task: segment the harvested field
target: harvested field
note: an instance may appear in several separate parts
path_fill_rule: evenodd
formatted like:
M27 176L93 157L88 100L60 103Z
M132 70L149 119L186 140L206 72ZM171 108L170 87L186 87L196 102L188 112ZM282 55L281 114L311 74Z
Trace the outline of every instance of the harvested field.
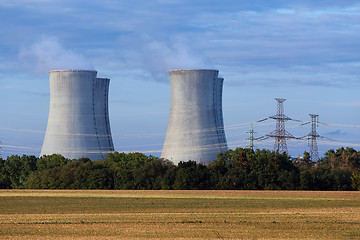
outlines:
M148 238L155 239L360 239L360 192L323 192L289 191L112 191L90 190L0 190L0 239L7 239L120 239L144 239Z

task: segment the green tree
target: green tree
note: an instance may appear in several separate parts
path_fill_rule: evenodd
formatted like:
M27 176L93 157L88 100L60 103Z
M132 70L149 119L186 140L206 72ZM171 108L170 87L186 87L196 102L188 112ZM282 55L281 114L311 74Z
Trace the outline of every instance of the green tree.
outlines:
M5 164L5 160L1 158L0 159L0 189L7 189L11 188L11 183L8 172L6 171Z
M74 168L73 176L74 182L69 186L73 189L113 189L113 182L112 178L111 173L103 160L93 161L87 158L81 158L77 160L74 160L70 163L68 168Z
M202 164L198 164L194 161L190 161L184 162L181 161L178 165L176 169L176 174L173 186L173 189L180 190L198 190L209 189L210 187L210 174L206 166Z
M162 188L169 189L170 186L166 185L165 177L168 173L170 171L175 167L173 163L167 160L151 157L149 162L145 162L144 165L139 168L136 168L133 173L135 188L138 189L145 189L149 190L162 189Z
M208 167L210 175L210 180L212 188L213 189L217 189L221 190L228 189L228 184L225 176L229 173L228 172L230 165L231 154L231 150L221 153L217 154L217 159L210 163Z
M306 151L304 151L303 156L303 158L299 158L294 161L294 165L301 170L305 170L310 168L313 167L314 163L311 159L310 156L310 154Z
M31 174L30 175L28 180L25 185L26 188L35 189L61 189L61 178L60 180L61 172L61 168L62 167L59 166L48 169L44 169L40 171L36 171Z
M230 167L227 175L226 180L228 184L228 189L256 189L257 183L257 179L252 179L253 175L252 171L254 166L255 161L254 151L251 149L238 148L231 152Z
M309 169L305 169L307 170L302 170L300 173L300 185L299 189L302 190L314 190L314 185L312 175Z
M45 169L50 169L56 167L60 167L66 165L70 160L66 158L59 154L53 154L51 155L45 155L39 158L36 165L37 166L37 170L41 171Z
M48 168L42 168L42 170L37 171L33 173L30 177L26 186L29 188L48 189L113 189L113 182L111 174L108 168L103 161L92 161L87 158L79 158L81 159L68 161L66 164L57 166L50 165L54 167Z
M36 166L37 158L34 156L28 156L24 155L21 157L17 155L13 155L8 157L4 164L5 171L10 181L10 187L13 188L23 188L31 172L35 171L36 170Z
M354 172L353 173L351 177L351 185L353 189L360 191L360 169Z
M134 174L135 169L138 169L144 166L146 162L151 162L155 157L151 156L147 157L146 155L137 152L133 153L127 153L129 154L123 153L116 152L109 154L105 161L106 167L107 165L112 175L114 188L117 189L138 189L135 183Z
M352 186L351 188L352 183L351 179L352 173L347 169L338 168L336 169L332 169L331 172L333 181L332 185L332 189L329 190L338 191L346 191L353 190Z
M210 172L215 183L215 189L245 189L249 190L276 189L297 189L299 186L299 170L290 160L289 155L276 153L265 149L261 150L258 149L254 151L251 149L238 148L234 150L230 150L218 155L218 159L209 165Z

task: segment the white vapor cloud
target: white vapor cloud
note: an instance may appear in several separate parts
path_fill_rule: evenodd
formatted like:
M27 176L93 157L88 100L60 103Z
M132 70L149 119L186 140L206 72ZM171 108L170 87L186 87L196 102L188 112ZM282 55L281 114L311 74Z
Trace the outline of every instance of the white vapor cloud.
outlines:
M51 70L62 69L76 69L93 70L94 68L88 59L81 55L71 50L64 48L55 37L44 37L39 41L34 43L30 46L21 48L19 55L20 63L26 68L33 72L42 74Z
M152 41L144 45L144 64L147 69L153 76L157 80L162 80L163 75L167 74L169 70L178 69L212 69L213 66L209 58L204 55L198 50L191 47L192 44L183 39L177 39L176 41L170 42Z

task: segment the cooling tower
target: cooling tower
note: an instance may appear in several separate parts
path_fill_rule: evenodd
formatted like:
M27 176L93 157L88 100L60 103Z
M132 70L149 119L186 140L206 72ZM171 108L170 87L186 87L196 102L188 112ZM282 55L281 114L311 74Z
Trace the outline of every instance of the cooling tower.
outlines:
M109 87L110 79L106 78L96 78L95 90L96 89L94 98L95 100L95 118L96 128L98 135L100 151L102 152L104 159L110 151L114 151L114 149L111 134L109 118L108 107L108 99Z
M48 123L43 145L41 155L60 154L69 159L77 159L83 157L87 157L93 160L106 158L107 154L114 150L110 128L108 109L108 101L109 79L96 77L97 71L75 70L56 70L50 72L50 103Z
M218 70L174 70L170 72L171 103L169 120L167 133L162 152L161 157L172 161L176 164L182 161L195 160L193 161L206 163L216 159L218 153L228 150L224 129L222 109L222 96L223 78L218 78Z

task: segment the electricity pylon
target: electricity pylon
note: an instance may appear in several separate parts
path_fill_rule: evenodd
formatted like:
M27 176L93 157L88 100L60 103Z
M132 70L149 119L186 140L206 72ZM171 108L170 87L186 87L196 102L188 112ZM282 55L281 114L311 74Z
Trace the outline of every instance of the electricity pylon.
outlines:
M328 124L319 122L319 115L315 114L308 114L312 117L311 122L307 122L300 125L305 125L311 123L311 132L307 135L300 138L307 138L309 142L310 139L309 147L310 145L310 159L315 162L317 162L319 159L318 147L317 142L317 138L322 138L332 140L334 139L332 139L321 136L317 133L316 129L319 123L322 124L326 125Z
M273 116L263 119L257 122L261 122L266 120L270 118L276 120L276 130L259 138L256 139L259 140L263 140L271 137L276 139L275 140L274 147L274 151L281 153L288 153L287 148L286 139L294 139L296 138L285 130L285 122L290 120L295 121L300 121L292 119L284 114L284 110L283 103L286 99L280 98L274 98L277 102L277 114Z
M248 137L249 143L249 148L253 150L254 148L254 133L255 133L253 129L253 125L251 121L250 128L249 132L246 133L249 133L249 139Z
M312 120L311 119L312 128L311 132L307 135L309 136L311 140L310 147L310 157L312 161L317 161L319 160L319 156L317 143L316 138L321 136L316 132L316 129L318 121L318 116L320 115L312 114L308 114L311 116Z

